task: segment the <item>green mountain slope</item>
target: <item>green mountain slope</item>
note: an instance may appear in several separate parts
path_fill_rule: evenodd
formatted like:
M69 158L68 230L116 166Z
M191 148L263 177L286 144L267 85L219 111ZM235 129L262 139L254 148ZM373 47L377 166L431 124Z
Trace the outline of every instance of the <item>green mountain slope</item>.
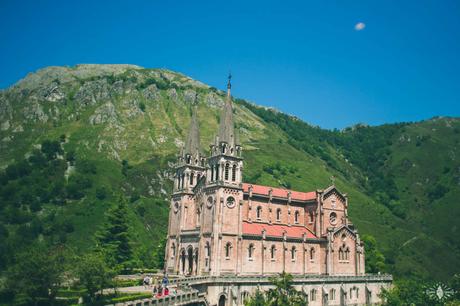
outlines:
M159 245L167 230L168 198L171 188L168 170L184 140L190 120L190 106L197 102L203 147L205 151L217 131L220 109L223 103L222 92L180 74L165 70L144 68L130 65L80 65L75 67L51 67L40 70L0 93L0 167L5 168L0 191L1 199L10 199L1 206L0 237L5 243L3 267L9 263L13 254L31 240L52 243L62 242L81 252L89 251L96 243L95 235L105 223L105 215L121 195L128 199L130 234L139 265L158 266L162 251ZM329 131L311 126L293 117L236 99L235 104L236 125L244 148L245 166L244 181L308 191L327 187L334 175L336 185L350 196L350 215L360 232L376 237L378 246L385 254L388 270L397 275L410 275L443 279L460 270L458 229L459 211L456 201L460 188L460 168L458 147L460 123L459 119L440 119L411 124L386 125L377 127L356 127L340 131ZM53 186L63 181L64 187L47 198L38 196L41 208L33 211L31 201L20 197L13 201L10 195L18 194L24 184L35 184L40 175L32 173L13 179L5 179L8 168L33 155L45 140L60 140L62 151L43 168L46 173L55 164L60 164L63 170L50 178ZM77 198L68 184L76 182L79 174L90 181ZM13 221L5 214L13 208L15 213L26 213L26 219ZM24 237L24 228L33 228L34 235ZM70 156L75 156L75 161L68 161Z

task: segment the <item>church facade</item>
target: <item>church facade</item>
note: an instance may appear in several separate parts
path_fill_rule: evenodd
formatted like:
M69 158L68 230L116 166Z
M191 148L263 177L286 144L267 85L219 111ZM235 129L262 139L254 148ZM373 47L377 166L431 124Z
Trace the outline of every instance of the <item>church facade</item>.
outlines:
M334 186L309 192L301 192L243 182L243 149L234 128L230 78L229 80L226 100L222 110L218 134L207 157L201 150L199 127L195 108L186 142L175 165L174 186L169 217L168 237L165 253L165 269L167 273L181 276L236 277L242 278L254 276L268 277L285 271L299 278L338 277L352 277L365 280L365 254L363 244L357 231L348 218L348 198ZM224 302L221 301L223 288L207 288L210 299L221 305L241 305L244 297L251 293L249 289L242 292L230 294L238 297L230 299L226 293ZM359 286L349 287L358 290L362 287L362 304L378 301L379 286L373 287L364 280ZM353 292L337 284L337 305L342 304L344 300L352 298ZM308 288L311 304L321 301L318 305L323 305L324 295L321 290ZM325 295L335 294L335 288L330 286ZM329 295L329 305L334 305ZM356 290L355 297L360 295Z

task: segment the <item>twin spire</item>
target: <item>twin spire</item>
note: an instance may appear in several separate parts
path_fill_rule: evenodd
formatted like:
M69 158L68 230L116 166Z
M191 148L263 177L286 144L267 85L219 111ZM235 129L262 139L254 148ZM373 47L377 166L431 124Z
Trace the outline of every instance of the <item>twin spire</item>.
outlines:
M193 156L202 154L201 153L200 142L200 137L198 121L197 116L197 107L198 106L194 105L192 111L192 116L191 123L189 128L189 132L187 136L184 151L185 154L189 154Z
M235 143L234 130L233 115L233 111L231 95L231 74L229 74L228 79L226 100L221 114L218 138L218 142L226 142L230 147L234 147Z
M221 113L219 128L218 138L218 142L226 142L229 147L233 147L239 144L235 136L234 124L233 119L233 110L231 94L231 79L232 77L230 73L228 77L227 90L227 94L224 106ZM192 117L190 126L189 131L187 136L183 153L193 156L201 155L200 141L200 137L198 121L197 116L197 106L194 104L192 112Z

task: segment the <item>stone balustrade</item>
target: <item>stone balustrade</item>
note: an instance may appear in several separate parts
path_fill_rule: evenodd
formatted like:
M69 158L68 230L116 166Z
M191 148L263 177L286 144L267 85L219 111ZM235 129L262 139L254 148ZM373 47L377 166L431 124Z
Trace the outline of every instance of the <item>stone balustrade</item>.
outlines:
M135 300L116 304L110 306L153 306L182 305L186 305L200 302L206 304L205 297L196 290L192 290L194 291L180 293L180 294L158 297L146 298L148 299Z
M362 282L379 281L390 282L393 280L392 275L386 274L368 274L356 276L346 275L310 275L293 275L293 283L313 283L318 282L323 283L336 282L334 283L349 282ZM240 276L232 275L225 275L223 276L200 276L181 278L175 279L171 281L171 284L191 285L210 283L266 283L271 282L270 278L278 275L266 275L262 276L258 275L251 276L251 275Z

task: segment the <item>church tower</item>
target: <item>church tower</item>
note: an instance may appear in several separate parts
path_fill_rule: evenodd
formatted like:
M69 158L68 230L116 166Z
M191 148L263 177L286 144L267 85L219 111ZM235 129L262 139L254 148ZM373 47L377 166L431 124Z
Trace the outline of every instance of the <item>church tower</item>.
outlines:
M215 255L210 257L209 270L210 275L234 274L238 274L240 270L240 261L235 259L240 257L241 249L241 233L242 207L243 199L242 176L243 165L242 150L237 134L235 133L231 92L231 75L229 75L227 87L227 93L225 102L221 112L218 135L215 139L215 141L210 147L210 155L207 160L208 166L206 178L207 182L206 187L206 193L208 196L208 203L212 200L212 210L208 212L212 215L212 233L210 239L211 253Z
M197 215L198 206L195 200L194 188L201 182L205 182L206 160L200 148L200 136L197 115L197 105L192 106L192 116L188 134L184 145L178 157L174 169L174 183L169 216L168 239L166 251L166 271L179 273L185 275L196 273L196 264L198 260L198 243L196 242L189 249L184 249L184 244L182 236L183 231L196 231L200 225L200 221Z

